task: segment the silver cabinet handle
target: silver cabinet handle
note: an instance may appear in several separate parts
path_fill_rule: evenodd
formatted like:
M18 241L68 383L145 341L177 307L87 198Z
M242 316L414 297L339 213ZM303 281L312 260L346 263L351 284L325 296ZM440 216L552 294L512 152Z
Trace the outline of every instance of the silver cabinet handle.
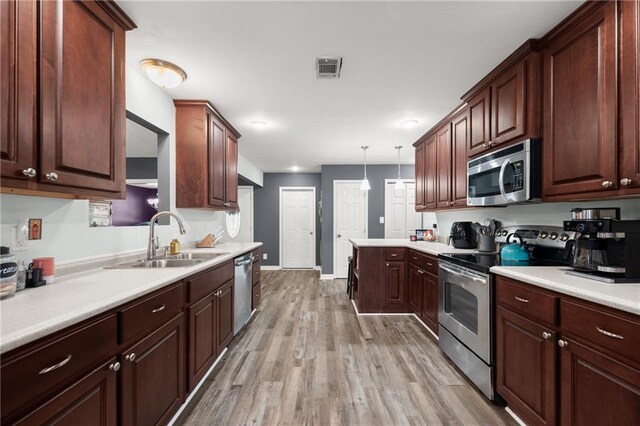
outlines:
M110 365L109 364L109 369L116 372L120 370L121 364L118 362L115 363Z
M31 178L36 176L37 173L35 169L33 168L22 169L23 176L24 175Z
M59 178L58 177L57 173L53 172L49 173L48 172L45 176L46 179L50 181L55 181Z
M620 184L623 186L627 186L631 184L632 182L632 180L628 178L623 178L620 180Z
M551 337L551 334L545 331L545 332L542 333L542 335L543 339L547 340L548 339Z
M623 340L624 338L623 336L607 331L596 326L597 327L595 327L598 332L608 337L610 337L616 339Z
M166 306L165 304L162 305L152 310L152 313L156 313L160 312L164 310Z
M424 271L422 270L418 270L418 273L422 275L423 273L424 275Z
M59 362L49 367L47 367L43 369L38 373L41 375L46 374L62 367L69 363L72 357L72 355L70 354L66 356L66 358Z
M427 263L428 266L433 266L433 264L431 263Z
M396 253L392 253L391 256L391 257L395 257L398 255Z
M602 186L605 188L609 188L613 186L613 182L611 181L606 180L602 182Z
M568 342L564 340L558 340L558 345L562 348L566 347L568 346Z
M514 296L515 300L516 300L523 303L529 303L529 300L523 298L517 297L519 296Z
M131 362L135 361L136 357L135 353L131 353L131 354L125 356L125 358L126 360Z
M418 258L416 257L411 257L415 260L418 260Z

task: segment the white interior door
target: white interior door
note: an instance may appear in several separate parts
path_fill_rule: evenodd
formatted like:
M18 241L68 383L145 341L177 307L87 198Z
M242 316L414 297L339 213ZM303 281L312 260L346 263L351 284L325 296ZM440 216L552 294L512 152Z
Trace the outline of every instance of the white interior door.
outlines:
M357 239L367 238L368 204L368 191L364 191L360 190L361 181L334 181L334 276L337 278L346 278L348 273L348 257L352 255L352 246L348 239L352 238Z
M253 223L253 187L249 186L238 186L238 204L241 216L240 227L238 234L235 238L228 238L229 241L242 242L254 242Z
M315 264L315 188L281 188L280 194L281 230L281 268L313 268Z
M395 184L396 180L385 180L385 238L394 239L408 239L409 235L414 234L416 229L420 229L422 225L422 215L415 212L415 182L411 181L405 181L402 188L396 188Z

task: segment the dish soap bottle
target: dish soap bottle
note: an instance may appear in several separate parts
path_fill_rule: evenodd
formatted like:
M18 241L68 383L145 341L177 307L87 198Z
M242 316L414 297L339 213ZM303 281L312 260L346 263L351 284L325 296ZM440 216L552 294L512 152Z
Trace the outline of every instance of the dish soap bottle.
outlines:
M169 247L170 253L172 255L176 255L180 253L180 243L177 237L177 236L174 235Z

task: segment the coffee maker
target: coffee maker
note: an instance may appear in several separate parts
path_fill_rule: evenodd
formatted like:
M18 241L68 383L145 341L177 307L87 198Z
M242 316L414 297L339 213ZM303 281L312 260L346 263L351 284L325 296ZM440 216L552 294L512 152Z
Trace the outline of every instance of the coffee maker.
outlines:
M572 220L564 222L564 231L580 232L580 237L576 239L571 260L572 269L569 273L608 283L621 282L640 282L640 220L620 220L620 208L599 208L597 209L572 209Z

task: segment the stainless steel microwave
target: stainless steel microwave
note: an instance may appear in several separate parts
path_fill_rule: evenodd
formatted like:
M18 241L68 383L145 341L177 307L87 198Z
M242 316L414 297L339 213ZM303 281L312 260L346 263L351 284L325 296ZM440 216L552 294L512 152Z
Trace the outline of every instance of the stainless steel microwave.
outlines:
M499 150L468 161L467 174L467 204L471 206L495 206L536 201L540 201L541 193L541 166L540 139L527 139Z

